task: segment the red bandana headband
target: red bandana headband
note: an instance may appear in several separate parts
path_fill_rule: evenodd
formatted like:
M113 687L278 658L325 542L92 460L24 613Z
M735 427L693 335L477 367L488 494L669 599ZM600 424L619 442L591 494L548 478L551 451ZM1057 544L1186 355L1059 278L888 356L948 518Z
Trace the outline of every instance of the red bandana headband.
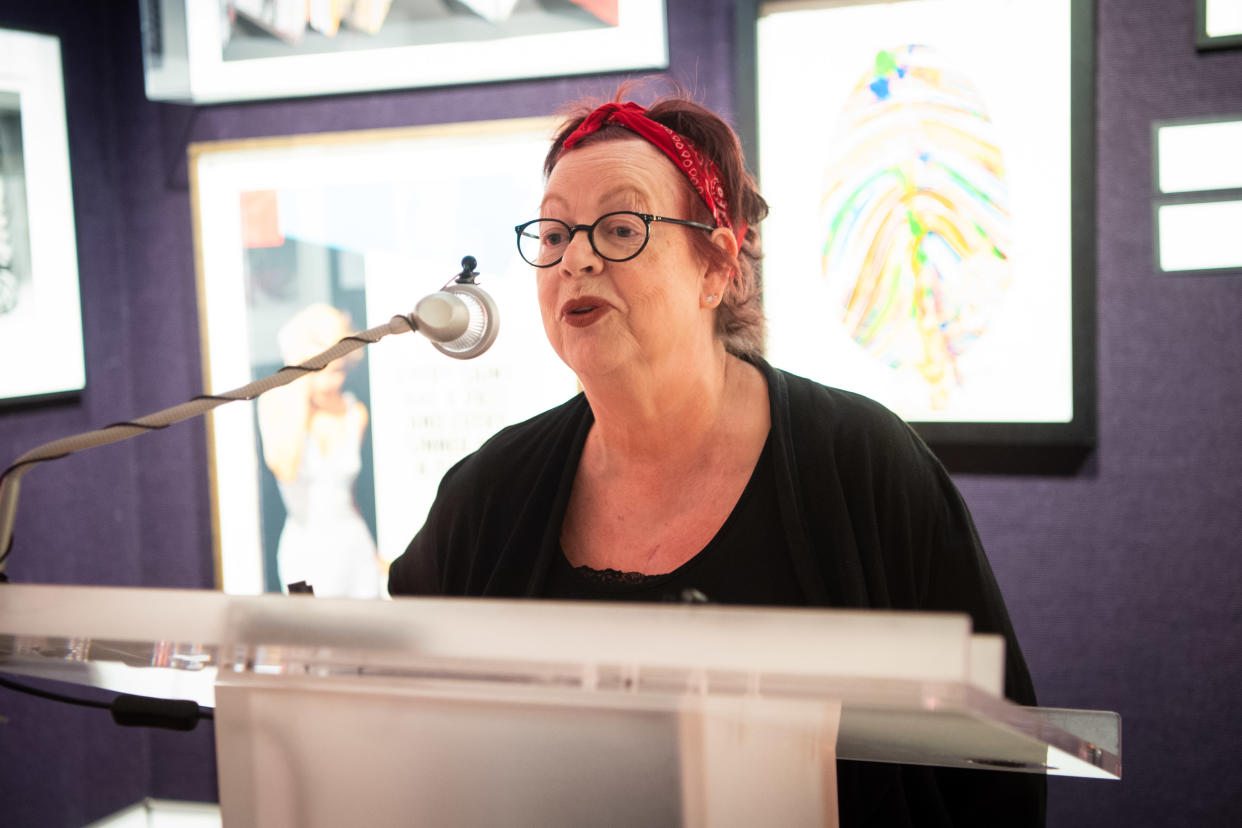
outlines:
M745 222L739 219L737 229L733 227L719 169L710 159L704 156L692 142L667 127L647 117L645 108L632 102L620 103L613 102L602 105L591 112L579 127L565 139L562 145L565 150L572 149L580 140L609 123L615 124L636 133L667 155L688 178L712 214L717 225L734 230L740 248L747 230Z

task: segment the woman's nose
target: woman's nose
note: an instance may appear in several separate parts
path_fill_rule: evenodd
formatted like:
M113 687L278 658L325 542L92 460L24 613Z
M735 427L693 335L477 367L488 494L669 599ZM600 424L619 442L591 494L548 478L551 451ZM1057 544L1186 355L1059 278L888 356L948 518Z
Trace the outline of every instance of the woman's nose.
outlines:
M588 274L597 271L601 260L591 244L588 229L582 228L574 231L565 250L560 264L564 275Z

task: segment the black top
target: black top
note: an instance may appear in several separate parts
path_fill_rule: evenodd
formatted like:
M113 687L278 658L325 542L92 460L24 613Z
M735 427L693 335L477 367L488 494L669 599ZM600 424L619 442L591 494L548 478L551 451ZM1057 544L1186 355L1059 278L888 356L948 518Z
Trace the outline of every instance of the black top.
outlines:
M900 419L872 400L775 369L756 358L767 383L771 413L770 449L773 511L766 514L761 548L771 548L773 573L792 572L803 606L969 612L976 632L1002 634L1006 642L1005 696L1021 704L1035 705L1033 685L997 585L967 509L946 471L918 436ZM594 419L587 399L581 394L555 409L502 431L446 473L425 525L390 570L389 589L393 595L547 596L559 584L557 568L565 563L558 541L582 451ZM839 806L842 826L1043 826L1046 779L1039 775L847 762L838 763ZM728 603L765 602L764 597L741 591Z
M554 557L541 597L581 600L698 601L736 605L803 606L807 600L780 539L773 542L771 527L779 524L780 513L774 482L771 441L769 436L745 488L724 524L700 552L672 572L654 575L571 566L563 554Z

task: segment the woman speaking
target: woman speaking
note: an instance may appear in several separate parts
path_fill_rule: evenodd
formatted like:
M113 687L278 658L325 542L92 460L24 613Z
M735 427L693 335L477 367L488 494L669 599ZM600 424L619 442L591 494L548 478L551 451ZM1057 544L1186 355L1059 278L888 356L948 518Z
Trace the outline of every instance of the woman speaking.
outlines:
M715 603L968 612L977 632L1003 633L1007 642L1006 695L1021 704L1035 704L1031 680L967 508L940 463L907 425L876 402L775 369L764 361L757 225L768 211L744 165L737 136L719 117L686 99L666 98L649 107L615 102L577 113L559 130L545 162L547 184L538 217L516 226L519 251L534 269L543 324L552 347L577 376L584 392L555 409L502 431L447 472L423 528L390 570L390 593L622 600L707 600ZM841 825L1043 825L1043 776L843 762L837 768Z

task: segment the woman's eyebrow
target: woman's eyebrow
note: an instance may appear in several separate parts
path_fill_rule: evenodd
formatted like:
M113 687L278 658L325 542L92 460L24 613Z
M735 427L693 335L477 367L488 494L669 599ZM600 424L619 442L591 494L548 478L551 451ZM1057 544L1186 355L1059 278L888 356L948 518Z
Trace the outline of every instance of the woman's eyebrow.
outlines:
M551 202L560 202L562 205L566 203L566 199L554 194L545 194L540 203L540 207L541 213Z
M622 202L632 206L645 205L649 203L651 196L645 189L632 185L626 184L609 191L601 201L605 203L612 202Z
M622 184L608 191L600 198L599 203L603 205L614 205L621 204L627 207L649 206L651 198L651 194L643 188L629 184ZM557 194L545 194L540 206L542 212L551 204L556 202L561 206L567 205L568 200Z

